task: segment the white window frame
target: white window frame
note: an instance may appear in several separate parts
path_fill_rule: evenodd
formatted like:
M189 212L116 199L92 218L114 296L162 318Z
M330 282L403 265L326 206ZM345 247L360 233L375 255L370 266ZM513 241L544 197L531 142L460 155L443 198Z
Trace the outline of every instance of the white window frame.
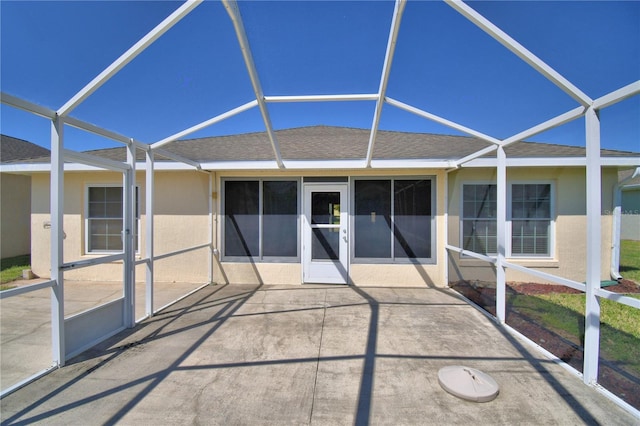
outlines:
M506 217L506 257L519 260L548 260L555 259L556 233L556 182L552 180L511 180L507 182ZM548 255L512 255L512 187L517 184L523 185L544 184L550 184L550 209L549 250ZM459 190L460 195L459 204L459 247L464 248L464 237L463 233L464 225L464 185L497 185L495 181L480 180L476 181L462 181ZM460 258L471 259L471 256L462 254ZM498 253L487 253L486 256L496 256Z
M124 194L124 186L120 183L90 183L85 185L84 194L84 251L85 255L100 255L121 253L124 251L89 251L90 226L89 221L91 218L89 216L89 188L96 188L115 187L122 188ZM138 185L135 185L137 195L135 210L137 212L136 221L137 249L134 253L139 254L141 245L140 220L140 189ZM124 212L123 210L121 219L122 219L124 225Z
M350 264L436 264L438 256L437 247L437 176L433 175L402 175L398 176L354 176L350 177L349 190L350 195L349 206L349 214ZM431 240L430 242L431 258L409 258L395 257L393 252L394 238L394 234L393 225L395 221L394 186L392 183L398 180L429 180L431 183L431 221L430 225L431 229ZM377 258L355 257L355 203L356 197L355 186L355 182L365 180L389 180L392 182L391 189L391 218L392 222L391 237L391 250L392 256L388 258Z
M299 177L285 177L251 176L249 177L229 177L221 178L221 198L220 202L222 219L220 228L222 261L230 262L271 263L300 263L301 259L301 238L302 232L301 228L302 196L302 179ZM277 256L263 256L263 183L266 181L293 181L297 182L297 219L296 230L297 252L295 257ZM251 257L243 256L230 256L226 255L226 237L225 233L227 216L225 203L226 191L226 182L230 181L255 181L259 182L258 208L259 224L259 255Z

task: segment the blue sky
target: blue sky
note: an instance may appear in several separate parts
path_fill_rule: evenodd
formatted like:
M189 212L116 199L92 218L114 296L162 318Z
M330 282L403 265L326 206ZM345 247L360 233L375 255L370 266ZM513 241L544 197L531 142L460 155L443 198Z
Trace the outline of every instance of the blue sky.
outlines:
M409 1L403 17L388 88L388 96L498 138L503 139L578 106L575 101L443 2ZM209 0L192 12L73 111L70 115L150 144L252 100L253 93L230 19L220 2ZM390 1L306 2L240 1L240 8L265 95L377 93L394 5ZM44 1L0 1L1 70L0 81L2 91L54 109L59 107L181 4L169 1L113 2ZM572 2L490 2L476 1L469 4L547 63L593 99L640 79L640 1ZM374 101L331 103L269 104L270 113L275 129L319 124L370 128L375 106ZM640 95L602 111L602 147L640 152ZM1 132L48 147L50 126L47 120L1 105ZM380 123L380 129L459 134L453 130L385 104ZM188 137L241 133L265 130L257 107ZM584 121L580 119L530 140L584 146ZM114 142L67 127L65 146L79 151L119 145Z

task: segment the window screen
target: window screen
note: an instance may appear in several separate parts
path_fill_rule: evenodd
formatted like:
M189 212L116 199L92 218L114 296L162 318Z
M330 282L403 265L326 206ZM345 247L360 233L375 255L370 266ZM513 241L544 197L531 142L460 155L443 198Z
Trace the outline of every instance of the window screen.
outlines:
M463 240L463 249L482 254L497 254L497 224L496 220L497 200L497 192L496 185L492 184L464 184L463 189L462 236Z
M122 238L123 224L123 188L115 186L96 186L88 188L88 208L87 223L88 227L87 252L118 252L123 250L123 242ZM139 219L138 204L138 187L136 190L135 217ZM133 230L134 234L135 249L138 250L137 223Z
M428 179L387 179L385 180L355 180L355 191L354 236L355 258L412 259L432 257L432 181Z
M511 214L512 220L512 230L511 253L515 256L550 256L551 197L551 184L512 184L512 190Z
M228 257L265 258L289 258L298 256L298 182L282 180L229 180L224 182L224 255Z

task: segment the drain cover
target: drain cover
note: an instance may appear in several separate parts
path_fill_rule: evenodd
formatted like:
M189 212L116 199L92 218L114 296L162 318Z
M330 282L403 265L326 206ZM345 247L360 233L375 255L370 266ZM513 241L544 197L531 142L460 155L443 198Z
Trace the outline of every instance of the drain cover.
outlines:
M465 400L476 402L487 402L496 398L499 392L499 386L491 376L479 370L463 366L448 366L439 370L438 375L438 380L442 388L453 395Z

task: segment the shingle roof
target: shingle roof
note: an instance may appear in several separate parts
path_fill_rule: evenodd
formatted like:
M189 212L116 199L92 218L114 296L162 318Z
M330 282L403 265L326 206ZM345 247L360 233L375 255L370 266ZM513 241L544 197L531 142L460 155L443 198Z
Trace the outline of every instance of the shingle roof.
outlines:
M0 135L0 162L5 163L37 158L50 155L50 151L48 149L27 141L6 135Z
M280 147L283 160L350 160L366 158L370 129L364 129L326 126L309 126L275 131ZM490 145L487 141L472 137L390 131L381 131L377 133L376 143L373 154L373 159L389 160L414 159L453 160L462 158ZM162 147L166 150L183 157L203 163L217 161L249 161L274 160L274 154L266 132L258 132L226 136L221 136L175 141ZM580 157L585 155L585 149L580 147L528 142L518 142L505 148L508 157ZM90 154L118 161L126 161L126 149L118 148L86 151ZM602 150L602 156L628 156L630 152ZM144 152L137 152L137 160L144 161ZM163 161L167 159L157 155L156 160ZM495 152L486 155L485 157L495 157Z
M370 131L365 129L325 126L312 126L275 131L279 143L283 160L316 160L361 159L366 157ZM471 137L389 131L378 131L373 155L374 159L458 159L491 145L487 142ZM176 141L164 146L168 151L200 162L217 161L239 161L274 160L274 155L267 134L263 132L193 139ZM505 148L509 157L530 157L585 156L585 148L550 144L519 142ZM114 149L92 151L89 153L124 162L125 152L122 147ZM603 156L624 156L630 154L620 151L602 150Z
M631 169L625 170L619 172L618 174L619 182L625 181L627 179L632 176L635 171L635 168ZM640 186L640 176L636 176L636 177L627 181L626 181L624 186L630 187L631 186Z

